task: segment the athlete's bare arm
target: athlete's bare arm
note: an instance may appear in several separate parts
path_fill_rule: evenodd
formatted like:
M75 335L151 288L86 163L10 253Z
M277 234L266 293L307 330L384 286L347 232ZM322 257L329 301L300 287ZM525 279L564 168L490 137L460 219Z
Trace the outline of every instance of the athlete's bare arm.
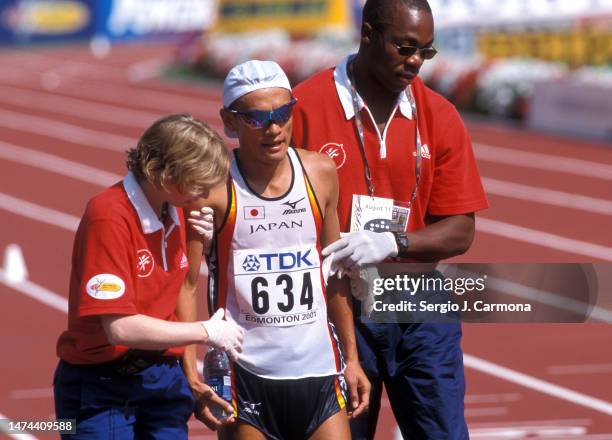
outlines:
M201 235L187 223L186 233L187 237L187 256L189 263L189 270L182 285L176 311L178 319L182 321L196 321L198 308L197 297L197 288L205 244ZM193 415L214 431L224 424L212 415L208 408L211 403L223 406L230 415L234 412L231 406L213 392L211 388L200 380L200 376L197 367L197 345L187 346L183 359L183 368L188 382L196 400L196 409ZM211 190L207 198L201 198L193 205L184 209L185 220L187 221L190 212L206 206L213 208L215 224L215 228L218 229L227 209L227 186L224 182ZM224 422L228 423L233 421L233 416Z
M327 287L328 309L329 317L336 327L341 341L346 362L345 378L349 387L350 397L348 404L348 411L352 418L362 413L368 407L370 384L359 363L355 339L352 309L352 299L348 280L346 277L339 279L332 277ZM310 179L323 215L323 222L321 240L321 245L326 246L340 238L339 222L337 217L338 189L338 180L335 163L331 159L324 155L299 149L298 153Z

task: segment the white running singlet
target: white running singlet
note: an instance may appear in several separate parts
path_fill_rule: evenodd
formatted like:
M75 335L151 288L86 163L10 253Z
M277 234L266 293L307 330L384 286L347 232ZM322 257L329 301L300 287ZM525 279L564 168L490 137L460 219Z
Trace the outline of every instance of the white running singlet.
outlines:
M289 190L281 197L267 198L253 192L241 173L236 158L230 168L231 180L226 218L217 236L211 261L211 277L209 303L211 309L226 307L226 319L235 321L247 331L238 361L243 368L261 377L276 379L291 379L338 374L341 370L341 357L334 331L328 322L325 291L321 272L320 241L322 215L315 196L297 153L292 147L288 151L292 172L292 178Z

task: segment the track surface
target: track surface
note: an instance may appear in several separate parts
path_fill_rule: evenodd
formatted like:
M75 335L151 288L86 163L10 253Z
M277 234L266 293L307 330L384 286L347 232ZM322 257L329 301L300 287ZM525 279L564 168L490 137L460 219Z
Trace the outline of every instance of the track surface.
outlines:
M125 174L121 152L132 145L146 127L162 114L188 112L206 120L219 130L220 88L159 80L159 67L173 58L170 45L128 45L113 48L109 57L95 60L84 46L0 51L0 194L0 251L15 243L21 248L29 274L28 281L15 284L8 283L6 261L0 274L0 340L4 348L2 375L0 382L0 414L13 419L46 418L53 416L52 375L56 363L55 342L66 321L68 275L73 235L87 199ZM540 262L612 262L612 235L609 231L612 210L612 145L588 143L484 124L468 124L492 208L478 217L476 239L470 252L455 261ZM603 323L570 325L464 325L464 344L467 381L466 413L472 438L481 439L543 438L552 439L612 439L612 326ZM376 439L393 438L398 435L388 403L384 406ZM212 433L197 422L192 422L191 438L214 438Z

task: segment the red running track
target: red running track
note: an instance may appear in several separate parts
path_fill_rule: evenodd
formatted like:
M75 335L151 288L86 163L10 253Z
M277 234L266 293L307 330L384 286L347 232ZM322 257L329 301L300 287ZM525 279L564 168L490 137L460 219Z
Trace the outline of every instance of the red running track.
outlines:
M5 352L0 385L0 414L15 419L52 417L52 374L56 363L55 340L64 327L70 255L74 231L87 199L124 174L122 153L160 115L175 112L189 112L220 128L217 112L220 105L220 88L159 79L159 67L172 60L173 47L160 45L129 45L114 47L110 56L101 60L92 57L85 46L0 51L0 223L0 251L15 243L23 252L29 275L28 281L13 285L6 280L5 266L0 273L1 340ZM612 262L612 236L609 232L612 213L612 145L583 142L482 123L470 123L469 127L492 208L478 216L476 240L470 252L454 261L547 262ZM612 329L608 324L532 325L466 324L463 332L467 381L466 414L473 439L545 438L550 439L612 439ZM397 434L391 410L385 402L376 439L396 438ZM190 438L214 438L212 433L194 420Z

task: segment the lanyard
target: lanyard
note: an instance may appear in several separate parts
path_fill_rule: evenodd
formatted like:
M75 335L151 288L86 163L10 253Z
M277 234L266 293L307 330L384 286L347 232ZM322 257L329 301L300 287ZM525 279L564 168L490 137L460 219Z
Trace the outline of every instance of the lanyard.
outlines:
M355 77L353 67L353 61L351 60L348 65L350 72L351 94L355 117L355 122L360 142L360 151L363 157L365 172L365 176L368 187L369 196L373 197L375 190L371 175L371 172L365 149L365 140L363 123L361 119L357 92L354 83ZM415 132L415 186L410 199L410 206L415 199L417 194L421 171L421 165L422 147L419 129L417 109L415 100L410 87L407 87L406 94L410 104L416 127Z

